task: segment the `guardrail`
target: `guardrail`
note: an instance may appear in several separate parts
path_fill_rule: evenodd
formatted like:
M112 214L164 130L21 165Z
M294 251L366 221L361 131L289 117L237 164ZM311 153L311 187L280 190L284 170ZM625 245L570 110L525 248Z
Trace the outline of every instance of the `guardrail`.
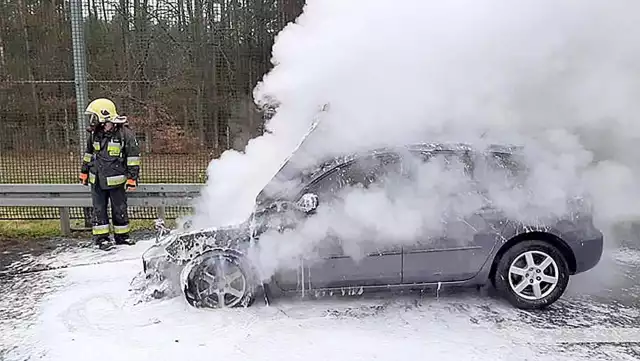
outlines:
M90 188L79 184L0 184L0 207L59 207L61 218L61 230L64 235L71 234L69 207L92 207ZM128 206L157 207L160 219L165 217L165 207L178 206L190 206L193 199L199 196L203 184L140 184L135 191L128 192Z

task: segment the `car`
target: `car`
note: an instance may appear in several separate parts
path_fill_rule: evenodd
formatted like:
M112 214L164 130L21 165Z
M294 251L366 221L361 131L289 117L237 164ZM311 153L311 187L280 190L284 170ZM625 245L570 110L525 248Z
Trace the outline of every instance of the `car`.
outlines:
M410 176L408 158L425 163L438 159L462 164L465 174L472 181L477 179L481 166L489 166L516 180L527 174L520 147L500 145L478 148L466 144L427 143L412 143L366 150L332 157L304 167L304 162L289 159L256 197L254 211L246 221L237 225L196 230L174 231L163 235L143 254L143 268L147 278L163 282L166 294L181 294L191 306L201 308L248 307L262 294L268 300L275 295L294 293L304 295L321 292L359 294L367 290L394 289L410 289L452 285L459 286L494 287L513 306L520 309L540 309L555 303L565 292L570 276L592 269L599 263L603 250L603 235L593 224L592 208L586 196L570 200L576 205L568 215L529 223L511 218L488 197L482 182L473 182L476 193L484 195L486 202L472 214L448 220L448 225L459 231L389 246L383 249L369 248L362 260L351 257L341 247L340 241L329 237L315 246L314 260L302 257L292 266L279 269L265 281L258 274L258 266L251 254L260 248L265 233L292 230L316 216L320 205L330 205L339 190L351 186L362 186L365 191L388 173Z

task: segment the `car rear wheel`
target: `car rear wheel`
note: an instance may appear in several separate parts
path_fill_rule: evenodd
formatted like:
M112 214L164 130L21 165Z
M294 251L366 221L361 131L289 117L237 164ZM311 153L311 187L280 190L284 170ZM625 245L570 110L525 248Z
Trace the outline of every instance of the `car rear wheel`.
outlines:
M189 263L183 271L183 288L186 300L191 305L198 308L215 308L248 307L254 302L256 285L251 268L242 256L232 253L221 251L211 251L201 255Z
M514 306L521 309L539 309L549 306L558 300L566 289L569 279L569 270L567 261L560 251L553 245L544 241L531 240L518 243L505 252L499 261L496 271L494 282L498 291Z

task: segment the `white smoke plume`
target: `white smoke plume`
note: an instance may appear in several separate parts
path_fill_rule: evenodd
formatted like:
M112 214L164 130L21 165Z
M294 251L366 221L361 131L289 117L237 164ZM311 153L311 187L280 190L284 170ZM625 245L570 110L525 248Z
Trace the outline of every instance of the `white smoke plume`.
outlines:
M533 207L539 214L566 214L566 198L585 190L593 196L597 225L605 231L615 223L640 218L640 153L636 149L640 139L640 4L634 0L449 0L308 0L302 15L280 33L273 48L273 68L255 89L254 97L259 104L277 102L277 112L266 125L270 133L250 141L243 153L228 151L208 166L209 179L193 219L195 227L219 226L244 221L252 211L254 198L293 150L324 103L331 106L321 117L320 126L303 147L309 162L329 155L382 145L436 141L523 144L530 173L525 193L507 192L498 182L486 181L496 202L521 218ZM430 200L431 204L453 206L451 197L459 183L433 172L419 189L404 189L403 202L389 203L389 198L373 192L366 196L356 191L344 195L342 210L329 209L284 242L271 242L275 246L261 258L275 268L297 253L307 252L330 229L354 240L347 252L356 257L363 252L356 241L362 229L375 229L381 240L407 238L438 216L410 199ZM467 212L477 205L472 197L455 206Z

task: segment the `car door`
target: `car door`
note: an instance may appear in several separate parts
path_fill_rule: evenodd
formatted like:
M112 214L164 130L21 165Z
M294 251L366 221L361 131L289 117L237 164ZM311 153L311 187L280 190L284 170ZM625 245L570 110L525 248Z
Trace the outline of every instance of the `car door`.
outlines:
M376 245L366 239L359 240L357 246L362 257L353 258L353 244L332 236L328 236L315 247L317 258L305 260L309 284L314 288L381 285L396 284L401 282L402 258L402 249L400 245L390 245L382 246ZM319 206L340 207L339 192L349 186L360 186L364 189L374 182L379 174L384 171L385 162L389 162L389 157L384 154L377 154L352 160L330 170L310 183L300 194L311 193L318 195Z
M476 275L487 260L497 241L493 227L494 212L486 202L474 212L461 217L453 215L446 218L443 232L437 235L426 235L416 242L403 247L403 283L428 283L437 282L460 281L469 279ZM441 161L448 167L456 162L464 166L464 175L473 185L473 163L471 153L464 151L436 151L434 152L423 152L421 156L424 162Z

